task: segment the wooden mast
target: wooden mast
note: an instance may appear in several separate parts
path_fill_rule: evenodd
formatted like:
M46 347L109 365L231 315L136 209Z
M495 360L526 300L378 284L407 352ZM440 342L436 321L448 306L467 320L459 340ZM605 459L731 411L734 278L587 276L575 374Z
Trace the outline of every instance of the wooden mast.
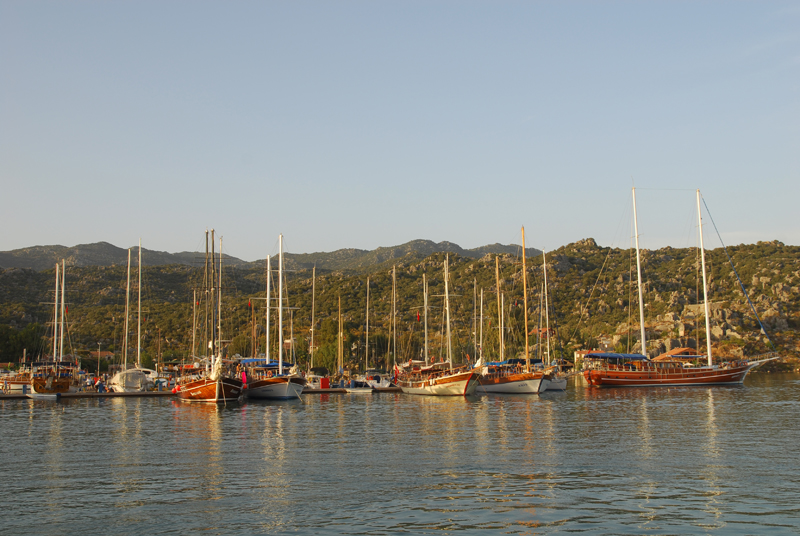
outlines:
M193 317L192 340L192 357L196 356L196 307L197 303L196 296L196 287L193 291Z
M530 372L530 364L529 343L528 334L529 330L528 325L527 282L526 258L525 243L524 225L521 230L522 234L522 257L523 279L523 294L524 316L525 338L526 372Z

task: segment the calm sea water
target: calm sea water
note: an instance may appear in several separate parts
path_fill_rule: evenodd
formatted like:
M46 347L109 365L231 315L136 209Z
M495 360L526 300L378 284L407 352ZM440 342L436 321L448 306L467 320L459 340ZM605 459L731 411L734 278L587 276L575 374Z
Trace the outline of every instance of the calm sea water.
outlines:
M0 401L0 533L203 534L573 534L800 534L800 375L751 375L743 387L632 389L591 389L571 384L566 392L524 397L431 398L394 394L356 395L305 395L299 402L249 403L220 409L165 399L72 400L64 402Z

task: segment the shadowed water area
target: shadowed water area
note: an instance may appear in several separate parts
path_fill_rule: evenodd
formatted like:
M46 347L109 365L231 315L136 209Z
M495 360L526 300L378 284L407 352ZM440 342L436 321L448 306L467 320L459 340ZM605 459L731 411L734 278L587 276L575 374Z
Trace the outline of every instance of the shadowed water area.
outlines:
M90 532L116 534L390 534L407 532L417 534L800 534L800 430L800 375L753 374L742 387L688 387L641 389L596 389L570 383L567 392L548 392L540 396L507 396L436 398L397 394L351 395L307 395L295 402L250 402L221 409L164 399L76 399L57 403L21 400L0 401L0 456L4 484L0 490L0 532L8 534Z

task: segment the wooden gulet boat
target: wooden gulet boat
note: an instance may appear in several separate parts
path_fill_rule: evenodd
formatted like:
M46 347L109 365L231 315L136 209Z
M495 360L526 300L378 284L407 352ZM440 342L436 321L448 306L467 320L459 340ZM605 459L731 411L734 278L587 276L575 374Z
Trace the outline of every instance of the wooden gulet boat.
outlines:
M543 371L531 371L529 350L527 304L527 276L526 265L524 227L522 227L522 243L523 297L525 325L525 369L520 369L517 365L509 366L501 363L493 366L485 365L481 367L482 373L477 380L479 384L476 390L477 394L537 394L547 385L542 383L544 375ZM504 362L504 349L502 301L500 292L499 257L496 257L496 284L498 300L498 309L500 333L500 360Z
M743 383L749 372L762 364L777 358L776 354L767 354L763 359L735 361L716 365L688 366L678 361L651 361L640 354L589 353L585 357L584 377L590 386L601 387L643 387L666 386L717 385L734 385Z
M210 369L205 370L200 377L189 376L178 379L175 392L180 400L191 402L198 402L222 404L234 403L239 401L243 394L243 381L227 373L223 368L223 357L221 325L220 317L221 313L222 263L222 240L220 240L219 277L211 279L218 282L218 287L209 289L208 296L217 301L217 307L212 309L216 314L217 331L212 330L212 336L211 347L218 349L217 353L211 357ZM214 240L212 228L212 266L214 255L213 247ZM208 252L208 234L206 234L207 248Z
M62 258L60 274L58 262L56 265L55 275L56 273L53 343L53 361L47 362L32 363L30 370L30 382L31 392L28 396L32 398L57 399L62 394L67 393L71 390L72 378L72 372L76 369L72 363L68 367L63 361L63 350L64 342L66 306L65 301L65 262ZM60 304L59 301L59 284L60 286Z
M448 269L449 257L445 259L445 301L446 323L447 353L448 359L447 363L438 363L422 367L414 365L413 361L409 362L409 367L404 372L398 382L403 392L409 394L435 396L467 396L475 393L478 383L478 373L474 370L465 370L464 367L458 368L453 368L450 323L449 288L448 283L449 273ZM423 284L425 300L425 359L427 365L428 359L427 330L427 282L423 274Z
M667 386L725 385L742 384L750 371L764 363L780 358L777 353L769 353L754 359L733 361L719 364L713 364L710 331L710 319L707 292L707 284L699 190L697 190L697 203L705 314L707 354L697 358L706 358L706 365L692 364L679 360L653 361L641 354L590 353L585 356L583 375L589 385L597 387L644 387ZM639 296L640 320L642 348L646 348L640 253L638 241L635 189L633 189L633 203Z
M284 348L283 335L283 239L282 233L279 237L279 265L278 272L279 276L278 305L278 361L277 368L270 365L269 323L270 313L270 286L271 272L269 255L267 259L267 295L266 366L254 366L248 369L247 378L246 397L256 399L298 399L307 383L305 378L294 372L295 366L285 375L283 353Z

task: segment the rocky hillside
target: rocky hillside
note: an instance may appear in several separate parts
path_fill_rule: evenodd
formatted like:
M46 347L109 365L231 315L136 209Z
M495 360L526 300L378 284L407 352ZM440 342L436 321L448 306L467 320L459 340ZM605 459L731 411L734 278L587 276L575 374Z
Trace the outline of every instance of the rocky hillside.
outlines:
M499 348L498 309L502 311L507 357L524 350L524 317L521 262L517 248L499 254L458 250L456 245L419 242L374 251L342 250L319 257L296 255L292 260L297 270L288 274L289 315L299 360L308 359L312 297L311 265L317 261L314 301L316 364L334 362L338 305L340 300L352 360L363 363L367 281L369 276L370 308L370 360L380 364L390 350L388 337L391 306L392 267L396 265L397 295L398 357L418 356L423 345L423 273L429 284L429 340L433 355L443 352L443 252L428 253L425 247L456 250L449 254L451 313L457 356L474 355L482 333L484 354L496 357ZM797 329L800 324L800 248L773 242L727 248L758 316L752 310L722 249L707 251L711 313L711 340L721 359L770 351L770 340L760 331L759 318L774 345L787 357L796 357L800 351ZM599 247L591 238L548 252L547 265L551 350L571 358L575 350L602 347L622 351L640 351L635 258L632 251ZM656 355L674 347L705 347L705 325L698 297L702 296L697 249L664 249L643 251L645 317L649 354ZM163 356L180 358L206 337L201 268L188 262L156 266L146 260L143 275L143 343L146 356L154 356L160 343ZM85 354L98 346L119 352L123 336L126 275L123 263L112 266L73 265L67 268L69 341L75 352ZM0 352L2 359L17 359L24 346L29 353L46 352L53 297L54 269L12 268L0 270ZM224 274L223 337L232 341L228 353L252 354L254 320L256 351L264 352L264 263L227 264ZM534 344L538 327L544 333L545 316L541 255L528 252L528 330ZM497 298L496 268L499 268L501 297ZM199 306L193 318L192 305L196 290ZM134 304L137 294L134 287L130 297Z

